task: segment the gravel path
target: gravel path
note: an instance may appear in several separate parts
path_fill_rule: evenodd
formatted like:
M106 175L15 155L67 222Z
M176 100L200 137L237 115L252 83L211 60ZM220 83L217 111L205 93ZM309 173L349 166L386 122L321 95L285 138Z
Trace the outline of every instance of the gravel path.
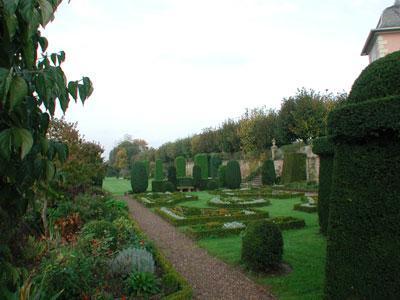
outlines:
M148 237L153 240L176 269L180 273L186 278L193 288L193 299L233 299L248 300L275 299L265 288L254 283L238 270L211 256L205 250L198 247L195 243L174 227L139 203L125 196L128 203L131 214Z

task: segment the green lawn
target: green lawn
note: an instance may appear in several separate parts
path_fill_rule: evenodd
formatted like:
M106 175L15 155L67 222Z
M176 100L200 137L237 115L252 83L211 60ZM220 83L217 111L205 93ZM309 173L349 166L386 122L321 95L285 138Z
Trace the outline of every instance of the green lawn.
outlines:
M114 177L108 177L104 179L103 184L103 188L107 191L115 195L116 195L120 196L125 194L124 193L129 191L132 190L130 181L122 178L118 179Z

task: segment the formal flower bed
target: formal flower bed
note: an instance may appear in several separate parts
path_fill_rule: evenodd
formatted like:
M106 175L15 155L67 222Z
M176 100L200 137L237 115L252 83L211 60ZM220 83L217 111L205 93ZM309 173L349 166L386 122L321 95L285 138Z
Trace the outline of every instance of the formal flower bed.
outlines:
M263 188L246 188L238 190L231 190L227 189L210 192L211 194L219 196L223 198L232 197L244 198L249 199L265 199L269 198L276 199L284 199L295 198L304 196L304 192L285 191L262 187Z
M259 197L245 196L247 197L241 196L243 197L231 196L215 196L215 197L208 201L208 205L212 206L229 208L248 207L260 207L270 205L270 201L267 199Z
M208 223L191 226L185 229L185 233L191 237L195 239L199 239L211 237L222 237L230 235L235 235L239 234L245 230L247 225L249 221L235 221L233 222L208 222ZM281 230L295 229L299 229L305 227L305 221L302 219L291 217L278 217L274 218L268 219L269 222L276 224L280 227Z
M135 200L136 200L144 204L145 206L150 208L155 207L165 207L174 206L180 203L189 201L198 200L198 197L196 196L183 193L170 193L151 193L139 194L134 196Z
M318 197L314 196L313 197L309 196L307 197L305 196L301 198L302 202L294 205L294 210L301 211L309 213L313 213L317 212L318 208Z
M167 208L168 207L157 208L155 213L157 213L171 223L178 226L190 225L195 224L211 222L215 221L226 222L242 220L254 220L268 218L269 214L265 212L252 209L234 209L222 208L218 209L202 208L193 208L187 207L178 206Z

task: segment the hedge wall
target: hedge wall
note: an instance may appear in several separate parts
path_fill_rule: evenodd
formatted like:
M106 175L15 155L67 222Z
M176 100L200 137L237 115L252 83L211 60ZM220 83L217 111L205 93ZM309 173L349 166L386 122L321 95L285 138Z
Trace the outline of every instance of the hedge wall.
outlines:
M177 171L175 167L174 166L170 166L167 171L167 180L173 184L176 190L177 184Z
M143 162L145 166L147 174L148 179L150 176L150 162L148 160L144 160Z
M197 154L195 157L194 161L195 165L199 166L201 169L201 175L202 179L208 179L209 175L208 168L208 155L206 154Z
M131 184L133 193L142 193L146 191L148 186L148 175L145 164L142 162L135 162L132 167L131 178Z
M177 178L177 186L179 187L184 186L189 187L194 186L193 178L191 177L183 177L181 178Z
M313 153L319 155L320 159L319 187L318 196L318 211L320 230L323 235L327 235L329 212L329 205L331 192L333 168L334 150L333 144L329 141L327 137L320 137L322 138L315 139L313 143Z
M164 189L164 183L167 181L161 180L153 180L152 183L152 192L162 192L166 191Z
M241 182L241 173L240 166L238 162L239 161L231 160L233 161L229 161L226 167L226 171L225 178L226 186L231 189L236 189L240 188Z
M184 157L180 156L175 159L175 165L177 173L177 178L181 178L186 177L186 159Z
M330 212L328 230L328 240L325 297L329 299L398 299L400 292L400 277L397 270L400 265L400 224L399 220L400 212L400 114L399 105L400 101L398 80L400 66L398 62L399 52L373 63L361 75L354 85L350 100L357 103L335 110L328 119L328 131L335 145ZM390 96L391 93L394 97L370 100L365 99L383 96Z
M214 153L215 154L211 154L210 161L210 177L215 178L219 177L218 176L218 170L220 166L222 163L222 159L220 154Z
M226 187L226 179L225 181L226 173L226 167L225 165L221 165L218 170L218 177L219 183L219 187L222 188Z
M262 183L265 185L273 185L276 181L276 176L274 162L271 160L266 160L263 164L261 170L262 179Z
M155 178L153 178L157 181L161 181L165 179L163 168L163 164L162 160L158 159L157 159L155 163Z
M306 170L306 155L301 153L285 153L284 157L284 161L282 175L282 183L287 184L293 182L305 181L307 179Z
M193 173L192 171L193 177L193 183L194 187L199 188L200 188L201 184L201 179L202 181L201 174L201 167L197 165L194 165L193 168Z

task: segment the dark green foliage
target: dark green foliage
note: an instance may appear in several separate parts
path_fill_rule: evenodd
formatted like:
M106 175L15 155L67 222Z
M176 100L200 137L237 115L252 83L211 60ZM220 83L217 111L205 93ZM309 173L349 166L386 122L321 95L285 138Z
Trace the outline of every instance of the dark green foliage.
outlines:
M215 154L211 154L210 159L210 176L215 179L216 178L218 177L218 169L222 163L222 159L220 154L219 154L213 153Z
M177 178L177 185L178 187L182 186L191 187L189 186L194 186L194 181L192 177L184 177L180 178Z
M163 191L166 192L174 192L176 191L176 187L173 183L169 181L165 181L163 187Z
M135 162L133 165L131 175L131 183L132 189L134 193L142 193L146 191L148 187L148 171L146 170L146 166L144 162Z
M202 179L201 174L201 170L200 166L196 165L194 165L193 168L193 183L194 187L199 188L201 187L201 181Z
M201 178L204 179L208 179L209 175L208 164L208 155L206 154L197 154L195 157L195 165L200 167L201 169Z
M334 153L334 148L332 143L325 137L313 140L313 152L318 155L319 155L320 159L319 187L318 196L318 211L320 230L323 235L327 235L329 212L329 205L331 192L332 180L333 167Z
M175 159L175 163L177 176L178 178L182 178L186 176L186 159L184 157L180 156Z
M176 190L177 182L177 171L175 167L174 166L170 166L168 169L168 174L167 179L168 177L168 182L172 183Z
M163 168L163 164L162 160L158 159L156 160L155 171L155 178L153 178L157 181L161 181L165 179Z
M312 205L308 206L309 205L302 205L305 203L297 203L299 204L295 204L293 209L295 210L304 212L309 213L314 213L318 211L318 207L316 205Z
M226 187L226 165L221 165L218 170L218 175L219 185L221 188Z
M163 180L153 180L152 183L152 192L164 192L164 185L165 181Z
M238 162L239 161L231 160L233 161L229 161L226 167L226 172L225 176L226 186L231 189L236 189L240 188L241 182L241 173L240 166Z
M148 179L150 176L150 164L149 160L144 160L143 162L145 166L147 174Z
M389 96L400 95L400 87L397 79L400 74L400 51L397 51L382 58L369 65L361 74L358 79L354 83L348 98L348 102L357 102L357 103L373 99L388 97Z
M397 299L400 294L400 279L398 275L400 239L400 227L399 223L400 209L400 156L399 95L399 87L397 81L397 74L400 67L399 51L371 64L354 84L350 99L354 104L346 106L334 111L329 118L329 133L335 145L329 218L325 297L329 299ZM376 99L388 96L392 97Z
M266 160L263 164L261 170L262 179L262 183L265 185L273 185L276 181L276 176L274 162L271 160Z
M154 274L150 273L141 272L139 273L132 273L128 279L127 278L128 290L129 294L135 296L142 296L147 298L148 296L152 295L157 294L160 290Z
M306 174L306 155L301 153L285 153L283 168L282 175L282 180L284 184L289 184L287 183L302 181L306 180L307 175Z
M218 189L219 185L217 180L213 179L211 180L209 180L207 184L207 190L214 190Z
M281 231L278 226L267 221L260 221L249 224L245 234L242 240L242 251L241 258L248 268L257 272L263 272L278 267L282 261L283 249L283 239Z

